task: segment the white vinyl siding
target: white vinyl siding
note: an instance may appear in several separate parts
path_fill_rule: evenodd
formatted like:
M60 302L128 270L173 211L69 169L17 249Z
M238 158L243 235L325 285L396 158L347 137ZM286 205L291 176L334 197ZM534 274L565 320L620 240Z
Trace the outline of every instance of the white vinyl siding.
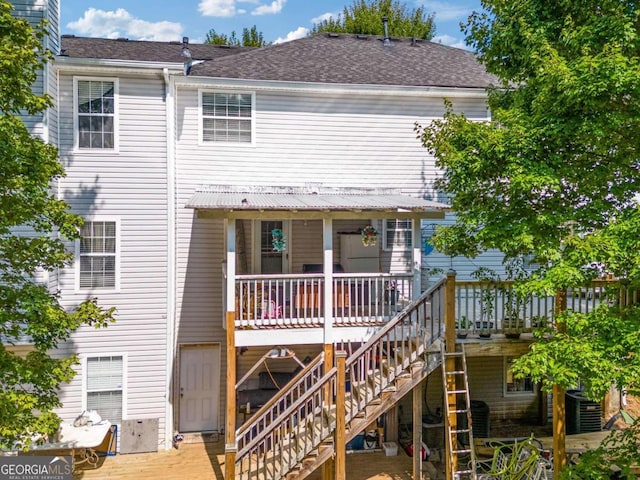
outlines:
M92 79L74 78L74 84L76 148L83 150L115 150L117 146L117 97L118 83L116 79L104 79L96 78Z
M412 220L388 219L383 221L383 245L385 250L399 249L400 250L409 250L413 247Z
M116 67L110 70L110 77L118 77L117 123L118 127L118 151L75 149L74 124L74 75L59 64L59 107L60 157L66 168L66 176L60 179L59 192L75 212L88 220L116 220L118 228L118 290L78 291L77 267L60 269L58 276L61 301L65 308L72 310L89 296L97 298L100 306L116 308L116 322L103 329L81 326L65 346L67 355L74 353L87 357L122 355L126 357L124 418L160 418L158 447L167 446L165 420L168 408L167 357L167 322L172 321L168 304L168 246L167 161L167 107L165 85L160 70L141 69L140 75L130 69L121 71ZM83 366L69 385L64 385L61 392L62 407L55 411L67 422L72 421L86 406L84 359ZM108 78L91 76L103 80Z
M81 238L77 241L78 275L78 290L116 290L118 286L118 223L114 220L96 220L86 220L80 231Z
M212 92L202 91L200 95L202 123L201 138L203 143L215 142L251 144L253 140L253 95L248 93Z
M86 410L96 410L103 419L107 419L113 423L120 423L123 418L124 404L124 374L125 368L123 356L106 356L88 357L86 361Z

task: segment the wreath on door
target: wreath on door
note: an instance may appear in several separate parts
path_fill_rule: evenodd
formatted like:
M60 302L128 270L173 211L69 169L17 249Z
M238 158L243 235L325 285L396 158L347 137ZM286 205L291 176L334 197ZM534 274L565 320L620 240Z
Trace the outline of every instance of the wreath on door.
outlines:
M377 244L378 235L378 231L372 225L368 225L362 229L361 234L362 243L365 247L374 246Z

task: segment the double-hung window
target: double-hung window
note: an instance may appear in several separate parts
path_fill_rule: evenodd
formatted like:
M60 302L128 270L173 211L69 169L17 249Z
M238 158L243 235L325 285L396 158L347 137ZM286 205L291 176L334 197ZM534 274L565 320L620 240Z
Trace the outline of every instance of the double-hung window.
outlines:
M124 383L125 361L122 355L114 356L107 355L103 356L87 357L86 362L86 410L96 410L101 417L113 423L120 423L123 418L124 402Z
M80 237L77 243L77 255L79 267L77 273L79 290L92 290L96 289L111 290L116 290L118 286L118 226L115 220L87 220L81 228Z
M113 79L86 79L76 78L75 83L76 127L77 149L115 149L117 141L116 123L117 81Z
M202 132L202 143L216 142L239 143L253 143L253 94L247 93L213 92L201 91Z
M396 249L403 250L409 250L413 247L412 219L387 219L383 221L383 249L388 250Z

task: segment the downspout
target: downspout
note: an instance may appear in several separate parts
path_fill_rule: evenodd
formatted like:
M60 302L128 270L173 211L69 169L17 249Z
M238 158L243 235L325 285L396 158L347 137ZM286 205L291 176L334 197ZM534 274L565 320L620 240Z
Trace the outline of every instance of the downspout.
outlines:
M174 430L173 386L176 347L175 346L175 326L176 282L175 263L176 235L175 231L176 225L175 164L175 81L173 75L169 74L168 68L163 68L163 72L165 87L166 137L167 212L167 299L166 322L166 372L165 404L166 408L165 419L165 450L172 449Z

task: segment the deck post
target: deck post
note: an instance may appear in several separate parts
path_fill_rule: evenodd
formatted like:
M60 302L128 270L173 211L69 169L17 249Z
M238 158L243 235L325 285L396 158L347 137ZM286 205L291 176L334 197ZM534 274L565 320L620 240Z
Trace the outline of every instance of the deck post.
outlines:
M445 295L444 301L445 307L444 315L445 325L445 347L447 352L454 352L456 339L455 309L456 274L454 270L447 271L447 277L444 291ZM457 458L450 449L452 447L455 451L457 447L457 436L447 433L457 428L457 413L445 416L445 429L446 435L451 436L452 444L450 447L448 440L445 443L445 451L446 455L445 468L445 478L451 479L453 473L457 468ZM449 411L455 412L457 408L457 401L455 393L447 394L446 403L447 401ZM446 368L447 371L455 371L455 357L446 358L447 365L442 365L441 368ZM455 384L445 386L448 391L456 391ZM455 382L455 376L449 376L448 382Z
M323 374L327 374L332 369L334 361L334 348L333 344L324 344L324 365ZM335 462L333 458L326 460L321 467L321 476L322 480L333 480L335 472ZM324 401L327 406L331 399L331 393L329 388L324 391Z
M235 463L237 450L236 437L236 379L237 375L236 368L235 327L235 265L236 259L235 254L236 228L235 220L225 220L227 260L226 299L226 316L224 325L226 329L226 397L225 438L225 478L230 479L235 478Z
M346 422L345 418L346 414L346 359L347 353L344 351L337 351L335 355L337 363L337 376L335 408L336 420L336 424L334 444L335 458L335 476L336 480L346 480Z
M227 321L226 337L227 343L226 355L227 357L227 373L226 378L227 392L226 415L225 438L225 478L235 478L235 462L237 450L236 439L236 369L235 342L235 312L231 311L226 313Z
M559 478L560 473L566 466L566 428L565 390L559 385L553 385L552 393L553 399L553 403L552 407L553 413L553 456L554 478ZM556 328L559 333L566 333L566 324L557 322L557 316L567 309L567 303L566 290L557 292L555 300Z
M420 381L413 389L413 440L413 479L422 479L422 414L423 388L424 382Z

